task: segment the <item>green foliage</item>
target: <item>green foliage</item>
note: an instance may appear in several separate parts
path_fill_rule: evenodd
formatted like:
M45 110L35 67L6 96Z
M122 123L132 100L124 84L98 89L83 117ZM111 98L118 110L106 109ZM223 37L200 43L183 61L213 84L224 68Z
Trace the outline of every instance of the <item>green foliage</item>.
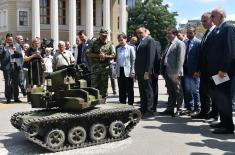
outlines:
M164 5L162 4L163 0L151 0L145 1L147 2L143 4L142 5L141 0L136 0L136 4L135 7L131 8L128 9L128 17L129 15L128 22L128 35L135 35L135 27L141 24L144 24L150 30L151 34L152 37L157 40L161 43L163 47L166 45L167 41L165 37L166 35L166 30L169 28L175 27L176 25L176 21L175 17L178 15L177 12L172 12L171 14L168 10L169 6L168 5Z

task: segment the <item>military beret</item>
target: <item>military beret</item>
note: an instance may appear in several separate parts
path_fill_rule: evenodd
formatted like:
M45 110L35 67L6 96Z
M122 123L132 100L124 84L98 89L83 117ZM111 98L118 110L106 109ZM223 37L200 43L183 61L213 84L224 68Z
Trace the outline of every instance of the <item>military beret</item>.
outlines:
M104 28L101 28L100 33L102 35L108 35L108 30Z

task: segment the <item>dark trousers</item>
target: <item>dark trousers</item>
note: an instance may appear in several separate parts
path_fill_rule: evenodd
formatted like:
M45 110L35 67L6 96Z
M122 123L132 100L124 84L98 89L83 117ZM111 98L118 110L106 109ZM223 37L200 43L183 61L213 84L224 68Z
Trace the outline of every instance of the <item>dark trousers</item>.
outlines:
M112 75L112 70L110 67L109 71L109 75L111 83L111 85L113 93L116 93L116 86L115 79Z
M176 109L180 109L182 105L183 101L183 92L181 84L181 79L177 80L171 79L173 78L166 74L165 72L164 77L166 83L167 91L169 95L168 101L169 103L168 109L171 110L175 109L173 108L176 107L178 108Z
M213 81L211 79L209 82L209 92L216 105L216 106L218 109L219 114L221 123L222 123L223 127L227 128L228 129L234 129L233 119L232 110L231 92L230 90L231 86L231 81L228 81L218 85L215 85Z
M19 86L23 95L25 96L26 94L25 79L24 75L25 77L23 69L20 69L19 72Z
M152 106L152 109L156 109L158 102L158 75L156 78L154 74L151 75L152 83L152 87L153 91L154 99Z
M211 101L211 97L209 96L208 89L208 80L206 78L202 77L200 77L200 85L199 90L201 105L201 113L204 114L208 114L210 110Z
M154 97L153 95L151 75L150 74L150 78L148 80L144 80L144 74L137 74L137 78L139 87L140 99L141 105L141 109L142 113L144 113L149 110L151 109L153 103Z
M199 113L204 114L209 114L209 117L212 118L218 118L218 111L213 97L212 99L208 90L210 89L210 79L203 76L201 76L200 79L200 86L199 91L200 95L201 107L201 112ZM211 111L210 109L211 106Z
M128 103L129 105L133 105L134 101L134 91L133 86L134 88L134 82L133 78L129 77L125 77L124 70L124 68L122 67L120 67L120 74L117 80L118 80L119 94L119 102L124 104L126 103L126 99L128 95Z
M16 64L14 63L13 65L12 63L9 70L3 70L3 72L5 83L5 94L6 100L10 101L10 100L13 96L15 100L18 99L19 93L19 87L18 89L19 81L19 70Z

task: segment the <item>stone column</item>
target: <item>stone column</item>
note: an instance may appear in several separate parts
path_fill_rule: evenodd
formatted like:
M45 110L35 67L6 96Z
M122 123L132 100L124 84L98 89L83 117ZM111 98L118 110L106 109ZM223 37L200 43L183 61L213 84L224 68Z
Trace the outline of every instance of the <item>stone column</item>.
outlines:
M58 17L58 0L50 0L50 8L51 12L50 10L51 18L51 37L54 41L54 49L58 49L59 33Z
M126 4L126 0L120 0L119 13L119 28L120 32L124 32L126 35L127 31L127 15Z
M110 19L110 0L103 0L103 27L109 30L109 32L110 32L111 32ZM108 38L109 40L110 38L110 34L111 33L109 33Z
M93 0L86 0L86 31L88 38L92 38L94 36L93 29Z
M76 16L76 0L69 0L69 41L71 45L72 46L76 44L76 19L77 21Z
M40 9L39 11L40 7L40 0L32 0L32 38L39 37L40 37Z

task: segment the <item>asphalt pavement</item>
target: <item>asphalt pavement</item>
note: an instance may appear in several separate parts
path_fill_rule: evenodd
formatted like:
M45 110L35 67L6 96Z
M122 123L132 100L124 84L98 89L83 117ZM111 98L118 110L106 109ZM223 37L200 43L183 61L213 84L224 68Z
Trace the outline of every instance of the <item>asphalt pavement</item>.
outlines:
M128 138L124 140L116 142L67 151L53 153L38 146L27 140L24 136L24 134L15 129L10 122L10 118L14 112L33 110L30 105L31 104L26 103L26 99L20 93L20 99L25 103L3 104L5 102L4 93L4 82L2 72L0 72L0 146L0 155L10 155L39 154L84 155L150 155L230 155L235 154L235 134L229 135L216 135L211 133L211 130L208 125L201 120L192 120L189 116L185 116L178 118L173 118L169 116L162 116L157 113L154 116L147 119L142 119L138 125L131 131ZM167 96L164 80L160 77L159 82L159 102L158 111L163 111L166 106ZM113 95L109 85L109 94L108 103L118 103L118 95ZM135 102L139 101L139 97L137 83L135 83ZM134 105L138 108L138 103Z

